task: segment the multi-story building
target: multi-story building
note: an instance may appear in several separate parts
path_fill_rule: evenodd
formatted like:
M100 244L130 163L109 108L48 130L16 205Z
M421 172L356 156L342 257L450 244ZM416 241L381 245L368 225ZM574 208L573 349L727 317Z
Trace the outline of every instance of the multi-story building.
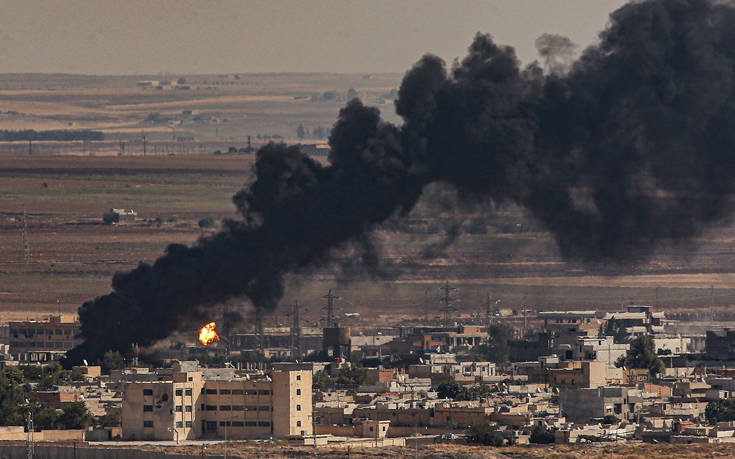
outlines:
M130 440L171 440L209 438L243 439L269 437L284 438L312 434L312 372L304 370L289 371L274 371L271 378L252 380L247 378L217 377L210 379L200 371L176 372L158 375L159 380L131 381L125 383L122 413L123 438Z
M9 330L10 352L11 356L19 361L33 362L48 361L61 357L67 351L81 343L80 328L80 323L73 318L59 315L50 317L45 321L13 321L8 324Z

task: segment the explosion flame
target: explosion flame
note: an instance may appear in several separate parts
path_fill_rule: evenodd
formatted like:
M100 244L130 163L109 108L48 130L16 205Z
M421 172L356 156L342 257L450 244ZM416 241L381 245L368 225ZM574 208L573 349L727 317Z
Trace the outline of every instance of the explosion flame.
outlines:
M219 336L216 331L216 322L210 322L201 328L198 336L198 340L205 346L220 340Z

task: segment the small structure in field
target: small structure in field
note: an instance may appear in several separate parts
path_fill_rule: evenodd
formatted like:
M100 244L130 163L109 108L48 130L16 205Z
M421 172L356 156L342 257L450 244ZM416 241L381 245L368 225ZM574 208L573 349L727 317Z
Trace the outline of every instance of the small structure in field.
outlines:
M109 212L103 215L103 222L106 224L113 224L129 222L133 222L137 219L137 214L134 210L130 209L128 210L120 208L111 208Z

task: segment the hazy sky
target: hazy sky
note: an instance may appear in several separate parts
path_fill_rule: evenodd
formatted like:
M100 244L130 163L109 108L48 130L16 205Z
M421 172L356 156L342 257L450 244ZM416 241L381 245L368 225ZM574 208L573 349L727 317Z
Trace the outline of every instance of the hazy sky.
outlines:
M32 0L0 0L3 13L0 19L0 72L53 72L99 74L271 72L403 72L424 53L431 52L449 61L463 53L477 31L491 33L498 42L514 46L524 63L535 59L534 40L544 32L566 35L579 45L591 44L606 23L610 12L623 4L625 0L367 0L359 1L195 0L121 1L89 0L40 1Z

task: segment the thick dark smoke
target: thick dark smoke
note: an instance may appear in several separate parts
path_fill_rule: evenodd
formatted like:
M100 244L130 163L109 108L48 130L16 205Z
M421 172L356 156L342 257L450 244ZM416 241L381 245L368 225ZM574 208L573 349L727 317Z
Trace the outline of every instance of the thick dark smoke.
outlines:
M567 71L573 60L577 47L569 38L558 35L550 34L544 34L536 39L535 46L539 55L544 61L544 68L548 74L560 75Z
M614 13L598 44L585 50L566 72L545 72L535 64L522 69L512 48L496 45L488 35L477 35L466 57L449 71L438 57L425 56L404 76L395 109L405 122L400 128L381 122L378 111L353 99L341 112L330 139L331 165L324 167L285 144L270 144L257 151L256 181L233 198L244 219L227 222L223 231L190 247L172 244L159 260L113 277L113 292L83 305L79 311L85 343L68 353L70 362L98 359L108 348L127 352L132 342L149 346L192 320L207 317L207 308L233 297L246 297L258 308L273 309L284 292L284 273L301 272L329 262L334 250L349 244L364 248L364 259L374 261L369 235L377 223L411 211L426 185L437 181L454 186L463 200L520 203L549 228L566 258L590 261L637 261L649 255L658 241L679 241L697 234L706 223L728 216L735 180L735 13L732 3L701 0L656 0L626 5Z

